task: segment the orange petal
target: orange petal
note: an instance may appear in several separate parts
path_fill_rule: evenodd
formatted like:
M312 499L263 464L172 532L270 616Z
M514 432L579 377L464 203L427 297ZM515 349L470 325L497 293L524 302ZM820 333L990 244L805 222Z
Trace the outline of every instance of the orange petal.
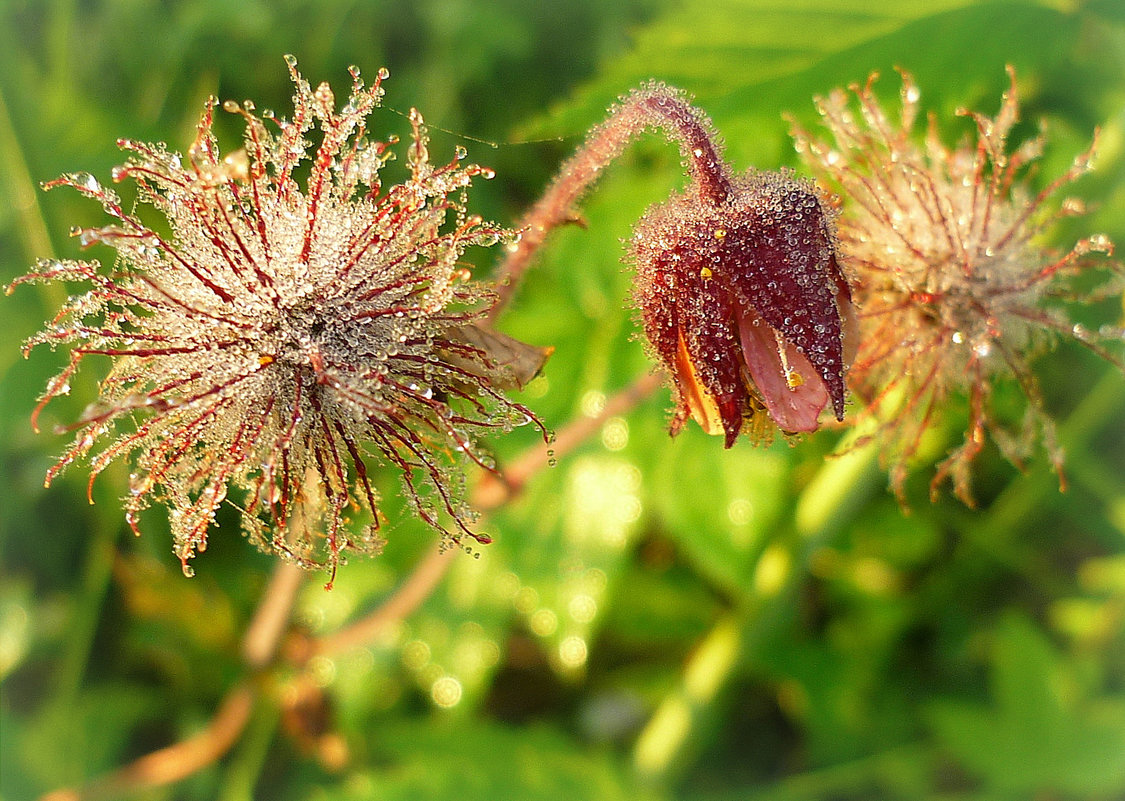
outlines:
M712 435L721 435L725 433L721 415L718 405L701 383L689 355L681 332L678 337L674 368L675 372L674 379L682 401L686 406L692 418L697 421L706 433Z

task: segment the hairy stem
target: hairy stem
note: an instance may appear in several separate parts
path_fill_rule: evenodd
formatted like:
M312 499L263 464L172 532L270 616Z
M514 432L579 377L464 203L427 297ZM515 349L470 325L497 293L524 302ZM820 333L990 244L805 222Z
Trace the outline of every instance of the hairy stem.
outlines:
M637 137L646 130L654 128L662 130L670 140L678 144L692 183L702 200L718 204L726 199L731 189L731 173L723 160L709 117L690 104L683 93L659 83L650 83L631 93L611 109L608 118L591 132L584 145L563 165L554 181L543 196L525 215L518 225L522 237L500 266L497 284L498 299L490 314L491 319L495 319L513 296L534 255L552 229L576 217L575 205L613 160Z

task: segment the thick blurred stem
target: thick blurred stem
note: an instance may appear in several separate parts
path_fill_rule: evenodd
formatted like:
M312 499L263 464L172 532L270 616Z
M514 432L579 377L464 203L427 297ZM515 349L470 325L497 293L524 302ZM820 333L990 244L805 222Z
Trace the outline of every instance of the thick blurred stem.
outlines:
M482 510L490 510L509 502L523 490L527 482L555 460L572 451L596 434L609 418L625 414L649 397L664 383L663 375L648 373L635 380L632 384L609 398L599 413L593 416L583 416L569 423L560 430L550 442L530 448L523 454L513 460L498 474L485 474L473 494L473 505Z
M242 653L245 663L253 670L262 670L273 661L284 633L288 630L293 607L305 574L304 570L296 564L283 560L276 566L252 619L243 636L242 643ZM291 540L296 538L302 528L308 525L308 521L303 521L304 514L293 514L289 521L288 534ZM313 482L317 480L315 472L311 468L306 471L305 482Z
M555 226L576 219L575 205L608 166L632 140L648 129L658 128L679 145L693 185L702 199L719 204L730 194L731 182L729 170L722 158L709 120L703 112L689 104L681 92L660 84L651 84L633 92L612 108L607 119L591 132L585 144L563 165L551 186L520 222L521 239L511 250L499 269L497 301L490 313L490 319L495 319L511 299L537 250Z
M711 702L739 666L749 662L776 627L786 623L800 588L809 577L808 564L815 551L829 543L857 513L878 480L878 416L864 417L844 440L835 457L827 461L801 493L794 508L791 535L764 548L757 561L753 590L748 601L724 615L700 642L686 664L679 685L663 699L637 740L633 754L635 768L645 777L665 781L689 762L690 756L707 730L715 708ZM1053 478L1043 471L1015 483L990 507L987 525L965 530L968 537L978 530L989 536L974 536L973 545L1018 570L997 548L1048 496ZM1110 370L1060 428L1060 440L1070 451L1081 452L1107 423L1118 419L1122 401L1119 375ZM886 398L879 414L898 414L904 399L897 395Z
M877 442L868 438L863 446L845 447L845 452L826 462L796 500L790 530L770 541L758 555L752 586L743 603L724 614L697 646L682 671L680 684L662 700L636 741L633 753L634 768L645 778L664 781L683 768L715 722L715 697L728 685L735 670L754 656L768 636L789 619L798 591L808 578L808 566L813 554L836 536L876 488L878 475ZM860 430L847 438L849 443L863 438L864 432Z
M624 413L651 395L663 383L660 375L646 374L625 389L608 399L602 411L597 416L581 418L564 427L550 444L533 447L512 462L499 478L488 474L474 493L474 505L482 509L491 509L511 501L533 476L548 466L550 460L573 450L594 435L609 418ZM437 548L422 560L394 594L367 616L338 631L305 644L302 652L292 654L291 659L300 663L316 655L333 655L369 645L392 626L414 612L436 589L452 564L458 550L454 548Z
M173 745L146 755L114 773L94 781L80 789L65 789L46 794L41 801L111 801L150 788L161 786L184 779L217 760L230 749L237 740L249 719L256 694L248 683L242 683L229 691L207 728L196 735Z
M182 780L223 757L235 745L249 721L257 693L251 682L244 681L228 691L211 721L203 731L178 743L153 752L106 776L98 778L81 788L58 790L43 796L41 801L94 801L117 798ZM255 673L265 669L273 660L288 624L297 593L303 579L303 571L294 564L282 562L275 570L243 638L242 651L245 664Z
M295 655L298 661L303 661L311 656L337 654L368 645L390 627L412 614L434 591L443 579L459 549L443 545L432 550L414 569L409 576L389 598L367 616L340 630L311 642L307 653Z
M288 626L293 605L304 577L304 570L295 564L281 561L276 568L252 620L247 629L242 641L242 654L247 665L256 670L266 667L273 658L281 638Z

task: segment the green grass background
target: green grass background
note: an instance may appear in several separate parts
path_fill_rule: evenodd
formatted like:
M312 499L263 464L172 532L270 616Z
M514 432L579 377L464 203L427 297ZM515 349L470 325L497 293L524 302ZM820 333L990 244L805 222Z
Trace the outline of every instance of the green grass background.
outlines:
M836 434L758 449L743 441L729 451L695 429L667 438L665 390L536 477L520 500L483 521L498 540L476 560L461 557L437 592L390 636L357 653L315 665L313 676L351 753L343 769L325 769L282 730L275 699L299 677L279 670L244 735L228 756L181 784L140 794L144 799L687 799L1111 799L1125 797L1125 378L1084 350L1064 343L1036 363L1069 456L1065 495L1040 455L1021 474L987 449L976 470L977 509L926 499L927 464L907 486L912 512L904 516L868 455L828 460ZM651 76L684 87L712 114L736 168L794 164L782 111L813 125L812 96L881 71L880 94L895 102L897 65L912 71L949 138L969 131L951 112L963 106L994 114L1012 63L1024 96L1022 135L1046 121L1051 141L1037 185L1062 172L1101 126L1099 168L1077 185L1092 213L1049 235L1058 247L1098 230L1125 244L1125 7L1119 2L981 2L904 0L891 9L847 0L577 0L545 3L459 0L3 2L0 15L0 283L25 272L37 257L78 255L67 229L101 220L97 206L63 191L42 194L37 183L77 169L108 179L119 136L187 147L205 97L248 98L284 114L291 92L281 55L294 52L306 77L346 90L348 65L391 69L386 109L375 113L372 130L407 134L406 110L416 105L435 128L431 153L439 160L461 143L499 175L472 193L474 211L512 224L616 96ZM240 672L238 641L272 568L224 519L190 581L182 576L158 513L148 516L144 538L127 537L117 498L126 491L126 468L103 474L88 506L80 468L44 491L41 477L66 442L49 429L74 418L96 393L97 369L82 372L71 395L48 406L40 436L27 423L38 393L66 358L43 349L22 360L18 348L66 298L63 286L23 287L0 305L0 800L17 801L87 779L201 729ZM557 232L501 327L527 341L557 347L547 369L522 398L558 429L649 369L630 310L620 243L644 208L679 186L678 154L657 138L629 150L584 204L587 226ZM345 565L331 594L314 576L298 600L297 619L315 633L328 631L378 605L432 545L433 533L408 519L390 499L391 539L384 556ZM956 443L966 410L952 402L926 450L932 460ZM461 682L461 703L443 710L429 700L433 679L444 674ZM530 431L496 444L501 459L533 444ZM1080 319L1120 320L1113 303L1073 312ZM237 147L238 127L223 120L224 145ZM580 666L562 657L578 646L587 650Z

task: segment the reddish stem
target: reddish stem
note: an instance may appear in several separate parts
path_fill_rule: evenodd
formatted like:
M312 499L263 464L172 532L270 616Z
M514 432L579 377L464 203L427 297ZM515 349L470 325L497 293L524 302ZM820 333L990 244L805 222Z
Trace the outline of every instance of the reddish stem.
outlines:
M592 131L583 146L563 165L554 181L543 196L525 215L518 226L522 237L500 266L497 284L497 301L490 313L490 319L495 319L510 300L533 256L553 228L576 217L575 205L613 160L640 134L652 128L661 129L670 140L676 142L687 165L689 178L702 200L717 204L723 202L731 192L731 174L722 156L709 118L700 110L690 104L682 92L659 83L650 83L632 92L611 109L608 118Z

